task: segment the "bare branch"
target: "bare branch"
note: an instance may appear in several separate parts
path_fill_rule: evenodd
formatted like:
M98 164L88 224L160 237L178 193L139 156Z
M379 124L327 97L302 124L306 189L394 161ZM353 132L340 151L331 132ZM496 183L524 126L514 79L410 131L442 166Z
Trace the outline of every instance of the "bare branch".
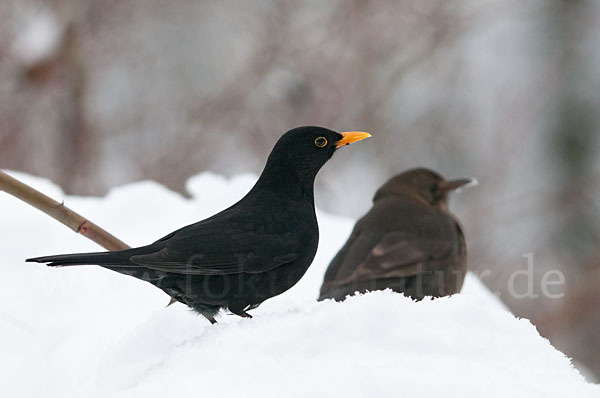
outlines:
M12 177L6 173L0 170L0 189L12 195L47 214L76 232L82 235L108 250L122 250L130 248L129 246L100 227L82 216L66 207L64 203L60 203Z

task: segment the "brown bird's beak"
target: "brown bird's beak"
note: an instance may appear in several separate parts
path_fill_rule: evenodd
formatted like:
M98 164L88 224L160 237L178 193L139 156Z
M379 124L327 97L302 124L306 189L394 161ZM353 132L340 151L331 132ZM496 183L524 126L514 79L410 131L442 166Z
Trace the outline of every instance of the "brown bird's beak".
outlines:
M351 132L341 132L340 134L342 135L342 139L336 142L336 148L339 148L346 145L362 140L366 138L371 137L371 134L364 132L353 131Z
M446 190L447 192L452 191L458 191L461 189L468 188L474 186L478 183L476 179L458 179L454 180L448 181L448 185L446 186Z

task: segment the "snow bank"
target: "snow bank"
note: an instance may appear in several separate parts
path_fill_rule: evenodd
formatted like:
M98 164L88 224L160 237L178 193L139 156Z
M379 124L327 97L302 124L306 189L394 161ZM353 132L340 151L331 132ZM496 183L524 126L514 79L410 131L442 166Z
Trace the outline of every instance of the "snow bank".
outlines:
M301 282L285 294L270 300L254 311L252 320L223 315L216 327L179 304L164 308L169 298L148 284L94 266L57 269L22 262L25 257L66 252L97 250L96 246L36 210L0 192L2 250L0 288L0 383L5 396L163 397L168 396L352 397L377 396L428 397L432 396L515 397L600 397L600 386L586 383L565 357L540 336L529 321L514 318L474 276L468 275L463 294L434 301L414 302L396 293L378 292L350 299L344 303L315 302L325 267L351 231L353 221L320 212L321 242L314 264ZM104 198L65 197L65 203L95 221L131 245L142 245L162 236L169 231L212 214L240 199L254 183L255 176L244 175L229 180L210 174L202 174L189 180L188 188L194 197L189 201L153 182L142 182L114 189ZM59 188L46 181L21 174L11 173L55 198L64 197Z

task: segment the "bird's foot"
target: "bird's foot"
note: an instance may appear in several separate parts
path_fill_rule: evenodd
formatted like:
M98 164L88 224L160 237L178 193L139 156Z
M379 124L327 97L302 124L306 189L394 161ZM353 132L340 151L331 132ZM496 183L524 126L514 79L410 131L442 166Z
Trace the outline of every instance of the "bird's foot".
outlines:
M252 315L244 311L233 312L232 310L231 314L234 315L236 315L243 318L252 318Z
M235 315L239 316L243 318L253 318L250 314L246 312L250 309L256 307L252 307L252 305L248 305L242 302L240 302L232 301L231 303L230 301L228 308L231 313Z

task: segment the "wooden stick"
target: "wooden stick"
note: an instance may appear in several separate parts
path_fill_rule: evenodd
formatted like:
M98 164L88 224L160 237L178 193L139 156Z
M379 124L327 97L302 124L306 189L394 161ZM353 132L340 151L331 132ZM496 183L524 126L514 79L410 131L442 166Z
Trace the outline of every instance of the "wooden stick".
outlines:
M0 190L4 191L12 195L47 214L76 232L82 235L108 250L122 250L130 248L129 246L100 227L77 213L68 208L63 204L56 201L0 170Z

